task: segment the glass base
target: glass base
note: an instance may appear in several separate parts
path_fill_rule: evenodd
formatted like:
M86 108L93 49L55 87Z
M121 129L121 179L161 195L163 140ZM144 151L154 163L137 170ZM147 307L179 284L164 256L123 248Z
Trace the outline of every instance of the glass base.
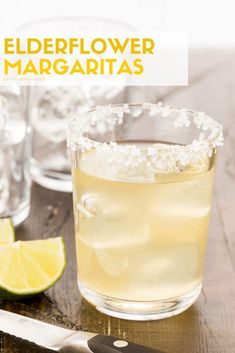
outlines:
M71 174L60 172L51 171L43 168L41 168L37 165L32 165L30 169L31 174L34 181L38 184L46 188L57 191L66 192L72 192L72 183Z
M11 216L12 222L15 227L18 226L28 217L30 209L30 205L27 205L19 211L13 215Z
M83 297L90 303L95 306L97 310L105 314L118 318L129 320L136 320L140 321L155 320L163 319L177 315L181 313L190 307L196 300L200 294L202 285L197 286L193 291L189 292L182 296L165 300L161 300L144 302L145 301L138 302L123 300L118 299L104 296L96 293L86 288L82 284L78 283L80 291Z

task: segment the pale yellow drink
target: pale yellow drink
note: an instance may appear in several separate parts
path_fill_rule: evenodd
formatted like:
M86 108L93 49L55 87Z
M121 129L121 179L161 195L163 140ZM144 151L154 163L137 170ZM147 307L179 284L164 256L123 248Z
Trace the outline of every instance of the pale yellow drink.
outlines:
M158 301L181 297L201 287L203 271L205 247L207 238L214 170L214 158L206 158L188 166L180 172L166 174L156 173L154 180L148 180L143 169L142 175L132 175L125 179L125 175L119 175L117 170L116 177L109 177L108 167L104 170L104 164L97 155L95 150L85 151L81 158L78 167L72 169L74 188L74 207L76 230L76 235L78 270L78 276L80 284L87 289L102 296L137 302L150 301Z

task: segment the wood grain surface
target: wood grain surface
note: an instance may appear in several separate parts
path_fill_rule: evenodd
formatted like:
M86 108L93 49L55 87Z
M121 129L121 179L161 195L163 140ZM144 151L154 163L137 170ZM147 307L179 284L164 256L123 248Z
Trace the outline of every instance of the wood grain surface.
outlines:
M51 191L34 184L32 190L31 215L17 231L17 239L36 239L62 235L66 242L68 264L65 273L59 282L44 294L33 299L16 302L0 302L1 308L44 321L66 327L87 330L121 337L161 350L166 353L235 353L235 347L235 77L235 54L230 52L224 55L209 52L214 61L210 68L198 71L190 79L190 87L180 88L159 89L147 88L129 88L130 101L156 101L160 99L178 106L183 106L203 111L223 123L226 142L224 147L219 153L207 252L204 283L202 293L196 303L184 313L172 318L158 321L146 322L132 322L109 317L98 312L80 297L76 282L76 265L73 223L72 198L70 194ZM6 334L0 333L0 352L8 353L48 352L47 350L31 345ZM198 65L203 66L203 60L209 60L208 53L197 57ZM221 59L216 61L215 55Z

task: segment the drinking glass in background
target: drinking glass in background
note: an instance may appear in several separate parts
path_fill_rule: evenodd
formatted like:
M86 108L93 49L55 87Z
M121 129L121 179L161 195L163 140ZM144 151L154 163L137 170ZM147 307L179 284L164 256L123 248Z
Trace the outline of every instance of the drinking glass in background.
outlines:
M1 87L0 90L0 218L11 218L15 227L25 220L29 213L30 205L30 196L31 180L29 170L29 165L31 150L30 129L27 122L27 113L25 108L26 92L21 88L16 86L12 87Z
M70 120L68 128L68 143L72 167L76 244L77 248L78 282L82 295L100 311L119 318L139 320L159 319L175 315L187 309L196 299L201 292L205 250L207 238L215 164L216 147L222 144L222 129L221 125L201 112L148 103L142 105L120 105L99 107Z
M31 169L32 176L35 181L45 187L59 191L72 192L71 172L66 149L66 122L68 118L79 110L98 105L121 102L126 101L124 85L115 85L115 79L111 78L109 86L90 87L86 86L40 87L32 87L30 97L30 116L33 138ZM40 35L51 33L72 33L77 36L80 32L92 31L102 32L111 31L119 32L126 31L134 31L130 25L118 21L101 18L83 17L65 17L67 18L47 19L24 25L18 29L23 33L40 33Z

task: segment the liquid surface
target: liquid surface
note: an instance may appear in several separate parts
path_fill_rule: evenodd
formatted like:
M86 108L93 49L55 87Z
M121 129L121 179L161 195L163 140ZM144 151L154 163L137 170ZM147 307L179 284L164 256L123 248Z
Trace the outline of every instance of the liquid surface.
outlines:
M145 173L137 178L133 174L133 183L128 176L128 183L123 180L123 174L119 179L118 170L115 179L109 177L109 172L101 158L94 150L85 153L81 160L78 168L73 169L74 195L74 206L76 229L76 235L78 270L79 281L87 288L102 295L125 300L140 301L152 301L178 297L188 293L201 284L203 272L204 255L207 237L214 169L214 165L205 160L186 168L182 172L169 175L157 175L154 182L144 181Z

